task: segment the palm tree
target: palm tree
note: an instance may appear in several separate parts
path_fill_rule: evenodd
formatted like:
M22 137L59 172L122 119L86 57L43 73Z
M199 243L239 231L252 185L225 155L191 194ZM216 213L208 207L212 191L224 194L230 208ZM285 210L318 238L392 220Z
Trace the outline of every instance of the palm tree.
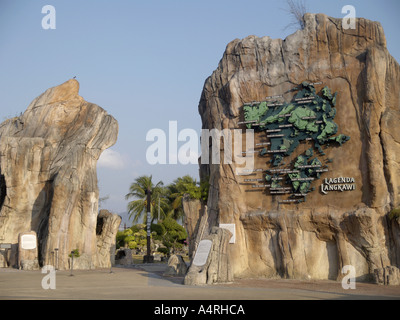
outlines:
M184 214L182 204L182 200L185 195L187 195L192 199L201 199L201 191L198 185L197 181L190 176L189 175L185 175L174 180L172 184L168 185L167 188L169 193L169 197L173 211L172 217L176 220L183 218Z
M163 182L159 181L156 185L153 184L152 179L152 175L148 176L144 175L135 179L135 182L132 183L129 190L130 191L125 197L126 201L132 197L137 199L133 200L128 203L128 212L131 219L133 215L133 223L137 223L146 211L147 207L147 199L146 190L151 190L150 213L151 211L152 221L156 218L159 211L161 216L166 216L166 209L168 205L168 200L166 197L166 190L163 186ZM146 222L147 217L145 215L145 224Z

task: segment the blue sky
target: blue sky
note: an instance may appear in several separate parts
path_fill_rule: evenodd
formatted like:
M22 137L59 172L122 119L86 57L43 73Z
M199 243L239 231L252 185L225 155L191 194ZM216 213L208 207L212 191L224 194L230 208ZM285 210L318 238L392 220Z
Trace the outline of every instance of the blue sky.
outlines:
M167 133L169 121L177 121L179 131L186 128L192 128L200 133L201 123L197 108L204 82L217 66L228 43L236 38L243 38L250 35L284 38L295 30L283 30L290 20L285 10L285 1L252 0L182 1L175 0L123 1L87 0L83 1L37 0L0 0L0 96L0 122L24 111L32 100L48 88L58 85L75 76L80 83L80 95L86 100L104 108L118 120L120 128L118 142L103 155L98 167L100 195L110 197L103 206L117 213L127 211L124 196L133 180L140 175L152 174L155 182L161 180L168 184L178 177L189 174L198 179L198 166L193 164L183 165L149 165L146 160L146 150L152 144L146 140L146 133L153 128L161 128ZM335 1L307 0L308 12L321 13L340 18L344 16L341 12L343 5L354 5L357 16L381 22L385 32L390 53L400 62L399 21L400 4L399 0L357 0ZM56 30L46 30L42 28L42 6L50 4L56 8Z

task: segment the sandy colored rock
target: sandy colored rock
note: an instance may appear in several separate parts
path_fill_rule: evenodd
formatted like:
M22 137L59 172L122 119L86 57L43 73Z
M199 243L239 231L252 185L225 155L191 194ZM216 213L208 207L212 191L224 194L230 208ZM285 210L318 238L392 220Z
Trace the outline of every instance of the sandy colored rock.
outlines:
M165 276L185 276L186 273L188 268L181 255L176 255L174 254L169 258L167 267L164 273L162 274Z
M115 263L117 265L132 265L133 263L132 250L128 248L121 248L116 252Z
M38 244L36 232L32 231L30 232L26 232L18 234L18 268L24 270L35 270L39 269L38 252Z
M198 244L196 237L199 233L199 230L201 219L200 219L207 207L201 204L200 200L196 199L191 199L188 197L183 197L182 204L184 212L184 225L188 235L189 257L192 257L194 251L195 251Z
M337 112L335 119L342 133L352 138L341 146L324 149L326 159L333 159L328 172L321 178L354 177L357 189L350 192L330 192L325 195L318 191L319 184L313 182L317 190L308 195L306 202L298 204L286 204L279 201L279 197L260 192L247 192L248 186L244 185L242 176L234 175L238 166L235 162L228 164L200 165L202 177L210 176L210 190L208 200L208 232L220 223L236 224L236 243L228 245L228 255L235 277L254 277L312 279L342 279L342 266L353 265L356 269L357 279L371 280L376 269L399 265L399 225L387 218L388 211L400 205L400 138L397 124L400 119L400 66L387 50L383 27L378 23L361 18L357 19L355 30L343 30L341 24L342 20L329 17L323 14L305 14L305 30L299 30L283 40L252 36L241 40L237 39L228 44L218 67L205 82L199 106L203 129L244 128L237 123L243 120L242 107L246 102L261 101L269 96L282 95L286 102L294 98L291 89L305 81L309 83L323 83L315 86L318 93L325 86L338 93L336 106ZM311 141L301 144L286 162L291 163L297 155L314 146ZM255 168L269 168L268 159L255 156ZM260 133L255 135L255 144L263 140L265 136Z
M74 248L87 257L87 266L94 267L103 265L102 259L110 262L109 256L97 255L98 246L96 232L99 193L97 183L96 165L102 151L113 145L117 140L118 122L104 110L95 104L87 102L79 95L79 83L75 80L70 80L60 85L47 90L33 101L22 115L8 120L0 124L0 188L1 192L0 207L0 241L14 244L18 243L18 233L35 231L38 238L38 256L40 265L52 264L52 251L58 248L59 270L68 268L68 255ZM16 249L13 249L10 258L12 267L16 265Z
M233 275L231 266L231 262L228 256L228 250L229 240L232 236L231 232L226 229L215 227L213 227L210 234L203 239L206 240L210 240L212 244L204 265L196 265L194 262L196 258L192 262L184 280L185 285L200 285L220 283L225 283L233 280Z
M400 270L396 267L390 266L386 266L388 267L376 269L375 268L374 273L375 279L374 277L375 283L376 283L380 285L391 285L396 286L400 285Z
M103 209L102 211L101 209L97 218L96 234L97 240L97 267L107 268L115 264L116 242L116 235L118 231L122 219L118 214L113 214L107 210Z

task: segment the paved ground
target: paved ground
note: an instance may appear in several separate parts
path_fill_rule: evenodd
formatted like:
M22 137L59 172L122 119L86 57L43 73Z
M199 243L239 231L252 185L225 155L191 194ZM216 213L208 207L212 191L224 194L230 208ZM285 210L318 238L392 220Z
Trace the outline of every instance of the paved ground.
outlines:
M357 282L355 290L344 290L339 282L329 281L307 281L252 279L238 280L230 284L207 286L202 287L182 285L182 278L162 277L165 265L138 265L132 268L113 268L111 274L109 269L104 269L89 271L74 271L73 276L67 271L56 271L56 289L42 289L42 279L47 275L37 271L21 271L14 269L0 269L0 299L122 299L145 300L289 300L328 299L400 299L400 287L387 287Z

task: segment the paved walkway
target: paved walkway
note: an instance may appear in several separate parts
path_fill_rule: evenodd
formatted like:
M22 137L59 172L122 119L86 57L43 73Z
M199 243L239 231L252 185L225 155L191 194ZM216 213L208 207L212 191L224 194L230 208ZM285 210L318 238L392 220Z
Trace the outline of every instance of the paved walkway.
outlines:
M371 284L357 283L356 290L343 290L339 282L329 281L313 281L277 280L256 279L238 280L230 284L206 286L184 286L180 277L161 277L166 265L158 264L151 264L147 265L137 265L131 268L114 267L111 274L109 269L103 269L88 271L74 271L71 277L69 271L57 271L55 279L56 289L42 289L42 279L47 275L37 271L22 271L14 269L0 269L0 299L96 299L171 300L274 300L335 299L400 299L400 287L385 287Z

